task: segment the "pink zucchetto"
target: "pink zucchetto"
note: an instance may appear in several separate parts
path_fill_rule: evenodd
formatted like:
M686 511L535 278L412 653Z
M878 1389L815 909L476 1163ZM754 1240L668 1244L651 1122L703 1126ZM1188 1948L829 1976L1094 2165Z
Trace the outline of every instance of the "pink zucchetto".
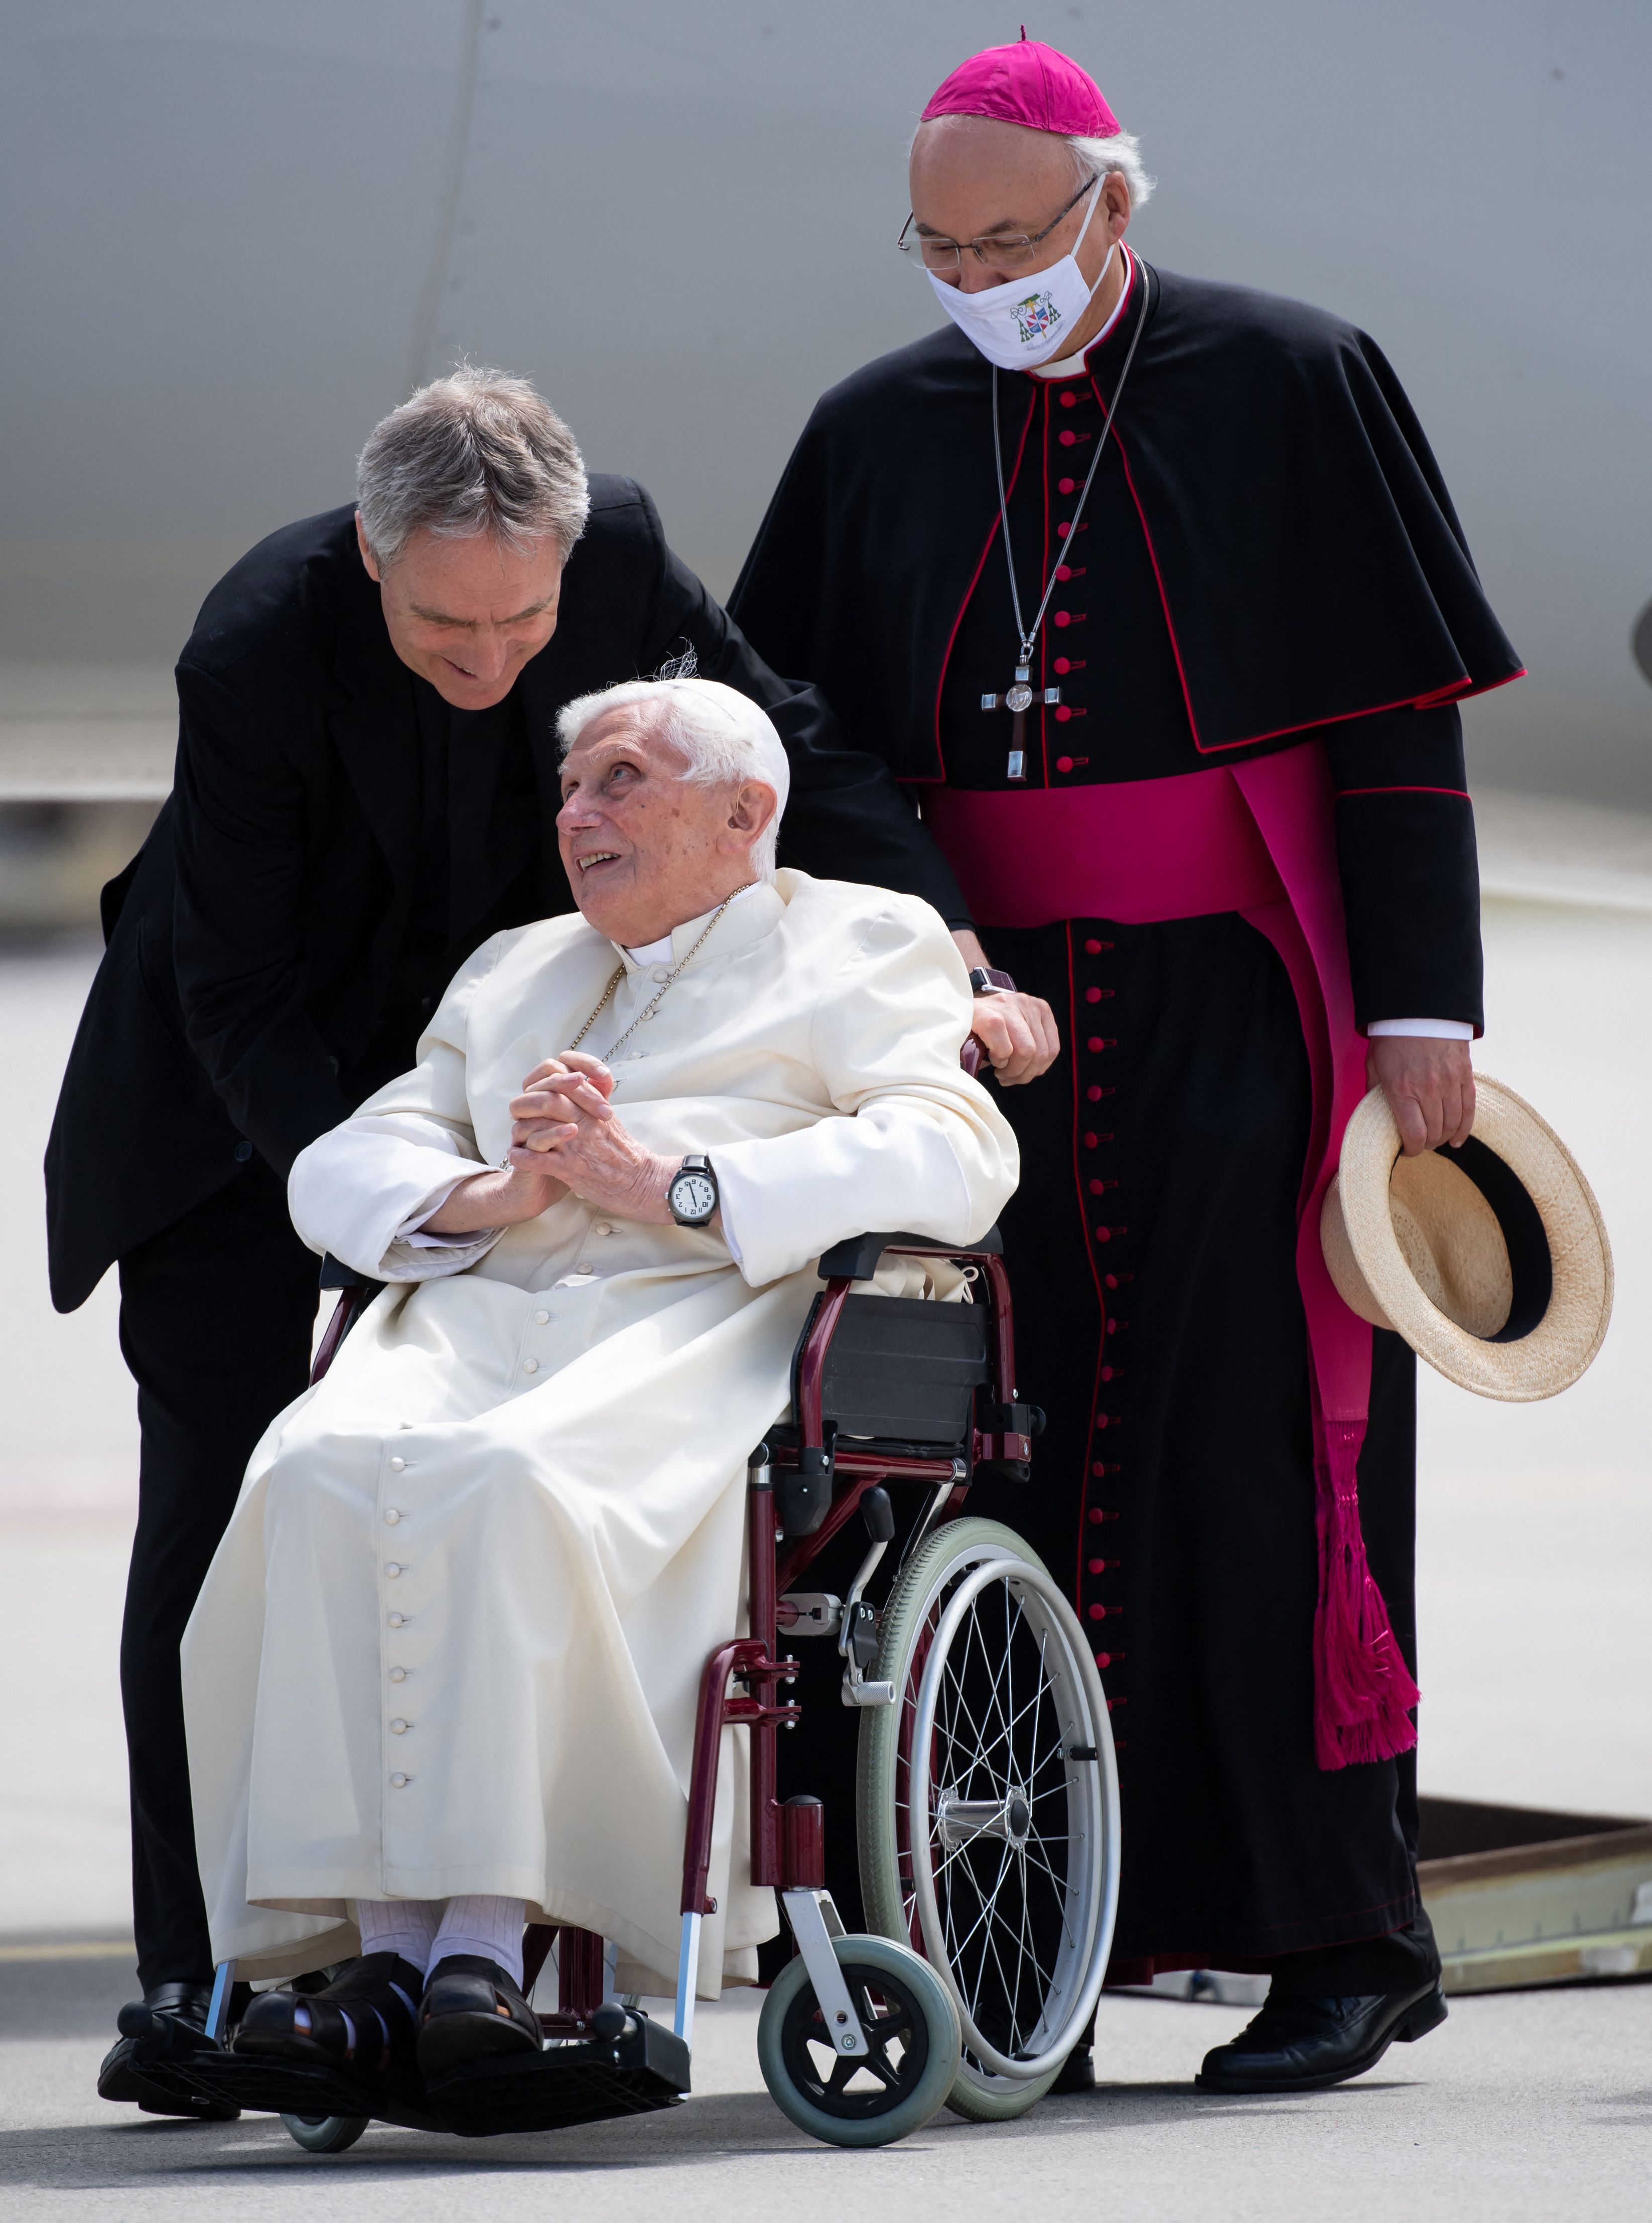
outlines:
M980 116L1062 136L1109 138L1121 129L1094 79L1075 61L1045 44L1028 40L1024 27L1020 41L977 53L948 76L923 110L923 122L949 115Z

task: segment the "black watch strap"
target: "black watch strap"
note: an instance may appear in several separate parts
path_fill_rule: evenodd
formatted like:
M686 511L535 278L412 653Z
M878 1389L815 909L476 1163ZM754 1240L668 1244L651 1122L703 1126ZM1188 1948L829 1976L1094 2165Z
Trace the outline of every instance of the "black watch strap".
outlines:
M970 969L969 980L973 994L977 997L1006 992L1015 992L1015 984L1012 976L996 968L977 967Z

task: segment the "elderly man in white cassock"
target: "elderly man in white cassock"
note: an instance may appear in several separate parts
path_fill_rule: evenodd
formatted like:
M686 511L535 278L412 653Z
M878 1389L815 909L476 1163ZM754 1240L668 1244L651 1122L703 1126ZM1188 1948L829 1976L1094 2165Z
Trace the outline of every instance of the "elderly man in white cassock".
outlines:
M960 1243L986 1231L1016 1185L1017 1145L990 1097L958 1067L972 992L943 921L919 898L774 869L788 759L766 715L722 684L686 678L624 684L564 709L560 849L580 911L494 936L456 976L408 1072L298 1157L288 1194L300 1234L386 1286L319 1383L276 1418L257 1448L185 1640L186 1703L197 1834L215 1953L249 1976L287 1976L359 1953L325 1992L258 1993L235 2043L394 2077L539 2043L521 1987L524 1922L568 1922L618 1940L621 1988L670 1991L697 1679L706 1654L740 1623L746 1455L787 1404L789 1362L825 1247L865 1229L898 1226ZM703 1997L755 1974L756 1945L777 1928L772 1893L751 1886L731 1740L697 1982Z

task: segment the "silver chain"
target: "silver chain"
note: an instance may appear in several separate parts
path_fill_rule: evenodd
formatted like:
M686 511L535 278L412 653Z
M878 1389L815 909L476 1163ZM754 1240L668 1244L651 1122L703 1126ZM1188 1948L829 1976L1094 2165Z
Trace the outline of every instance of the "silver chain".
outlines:
M1018 663L1030 666L1040 629L1057 582L1058 571L1071 550L1088 497L1112 430L1138 345L1146 322L1145 282L1144 279L1144 299L1110 407L1104 405L1104 425L1074 514L1068 544L1052 570L1030 631L1025 625L1018 594L1006 493L998 403L998 366L993 366L992 402L994 453L1002 532L1014 619L1021 643Z
M697 954L736 896L744 890L736 890L720 905L691 948L668 974L646 1007L603 1055L602 1061L605 1065L642 1023L651 1019L672 986ZM568 1046L569 1051L578 1048L625 977L626 967L622 963L611 976L598 1003Z

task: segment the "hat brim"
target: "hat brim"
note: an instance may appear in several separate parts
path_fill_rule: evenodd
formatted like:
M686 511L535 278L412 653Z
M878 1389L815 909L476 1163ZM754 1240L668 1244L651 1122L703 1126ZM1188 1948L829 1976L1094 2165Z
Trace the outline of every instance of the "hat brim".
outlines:
M1610 1320L1613 1293L1612 1258L1599 1209L1585 1176L1559 1137L1535 1110L1504 1085L1477 1073L1473 1135L1509 1167L1536 1207L1548 1249L1553 1286L1542 1317L1528 1332L1503 1341L1476 1335L1441 1311L1424 1291L1402 1252L1390 1210L1390 1180L1402 1146L1397 1128L1381 1088L1373 1087L1348 1122L1338 1174L1326 1199L1320 1232L1327 1264L1340 1295L1360 1316L1396 1330L1434 1369L1466 1390L1501 1401L1536 1401L1557 1395L1580 1377L1599 1349Z

